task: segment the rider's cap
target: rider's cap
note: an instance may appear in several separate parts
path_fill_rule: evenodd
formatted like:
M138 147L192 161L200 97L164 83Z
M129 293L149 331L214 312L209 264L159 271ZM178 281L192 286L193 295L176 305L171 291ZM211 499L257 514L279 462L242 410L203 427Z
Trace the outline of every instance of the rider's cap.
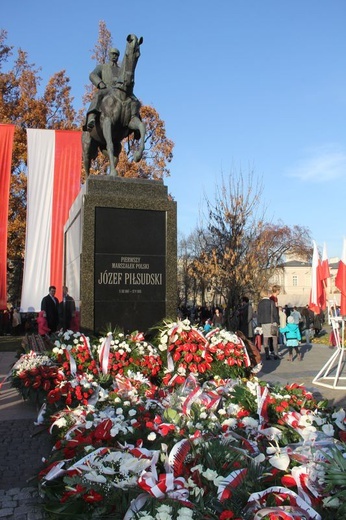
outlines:
M114 53L118 55L118 56L120 55L120 51L116 48L110 48L109 51L109 53Z

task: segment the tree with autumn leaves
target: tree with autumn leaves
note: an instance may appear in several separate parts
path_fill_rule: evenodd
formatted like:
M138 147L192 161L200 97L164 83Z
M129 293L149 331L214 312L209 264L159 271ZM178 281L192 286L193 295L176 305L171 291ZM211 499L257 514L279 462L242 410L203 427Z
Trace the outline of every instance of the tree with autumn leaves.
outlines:
M7 42L7 32L0 29L0 123L10 123L15 125L10 192L8 234L8 285L9 301L16 302L20 300L24 253L25 248L27 159L26 128L51 129L82 129L86 104L92 95L91 85L86 87L86 93L83 99L84 107L77 111L74 107L69 78L64 70L55 73L49 80L43 91L43 95L38 93L41 85L40 69L29 62L27 53L21 49L15 50ZM173 142L167 138L164 124L155 108L143 105L141 109L141 116L147 128L145 152L139 164L130 162L137 143L133 140L127 142L123 148L117 169L122 177L137 177L157 180L169 175L168 163L172 160ZM92 56L98 63L104 62L112 45L112 39L105 22L100 21L99 26L99 37ZM91 173L98 174L107 173L108 164L106 159L100 155L93 165ZM85 178L84 172L81 172L82 183Z
M9 285L8 290L10 301L16 301L20 299L20 293L22 277L25 240L26 214L26 166L27 162L26 129L31 128L70 129L77 128L76 112L73 107L70 92L69 80L65 71L56 72L49 81L42 95L38 94L40 84L39 69L29 62L27 53L21 49L17 51L13 61L12 67L5 70L5 66L11 59L14 53L13 48L7 44L7 34L5 30L0 30L0 122L15 125L12 161L12 171L10 189L8 235L8 277Z
M206 287L210 293L221 298L226 304L225 314L229 321L234 314L242 296L246 295L258 301L261 290L268 287L270 278L281 268L286 254L291 254L307 259L311 257L311 237L308 229L297 225L290 227L281 223L275 224L264 219L266 210L262 204L263 188L260 181L256 180L252 171L246 176L241 172L237 173L233 172L227 182L223 179L221 185L217 187L214 200L206 199L207 212L205 222L190 238L191 248L187 247L186 238L182 243L185 261L181 264L184 268L185 277L189 274L188 282L190 287L200 287L203 302Z

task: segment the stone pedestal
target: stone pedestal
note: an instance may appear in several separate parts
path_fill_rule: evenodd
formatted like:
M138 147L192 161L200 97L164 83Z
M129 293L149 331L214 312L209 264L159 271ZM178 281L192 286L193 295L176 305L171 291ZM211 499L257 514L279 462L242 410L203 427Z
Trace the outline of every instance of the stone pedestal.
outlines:
M75 228L79 228L81 233L81 253L79 261L80 277L81 328L88 331L103 332L119 328L127 332L137 330L145 332L165 317L176 318L177 294L177 242L176 203L168 199L167 187L161 182L135 179L90 176L87 181L80 203L80 211L74 211L79 215L81 226L76 225L78 218L72 218L71 225L66 227L65 242L68 243L68 230L72 230L72 220ZM66 266L72 265L68 258L77 257L77 253L68 255Z

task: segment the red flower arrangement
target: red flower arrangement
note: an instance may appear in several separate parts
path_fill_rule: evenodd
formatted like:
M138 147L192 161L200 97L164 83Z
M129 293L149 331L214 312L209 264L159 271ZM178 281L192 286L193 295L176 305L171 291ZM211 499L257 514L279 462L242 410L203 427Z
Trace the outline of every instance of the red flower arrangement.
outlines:
M242 342L236 335L224 330L215 329L205 336L197 329L190 325L190 321L185 321L167 325L161 332L159 349L167 352L167 372L163 379L163 383L171 386L183 383L190 373L202 380L206 380L216 375L222 378L237 378L245 375L244 369L250 365L250 360Z
M53 405L58 409L71 406L75 407L79 405L86 405L98 386L98 384L93 380L91 376L85 375L76 375L75 379L61 381L60 384L50 391L47 396L47 401L48 405Z
M12 369L11 376L12 386L19 390L24 400L29 399L39 406L41 406L50 390L53 389L63 381L65 377L60 367L53 365L51 359L47 356L37 354L34 351L22 356Z

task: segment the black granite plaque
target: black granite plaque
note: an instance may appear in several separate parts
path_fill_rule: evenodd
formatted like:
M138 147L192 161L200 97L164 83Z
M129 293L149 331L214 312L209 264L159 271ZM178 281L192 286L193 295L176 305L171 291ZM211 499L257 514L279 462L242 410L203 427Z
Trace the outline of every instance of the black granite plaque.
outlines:
M164 211L157 211L95 207L95 258L94 264L95 330L108 329L110 324L113 329L117 326L127 331L140 330L144 331L166 316L166 215Z

